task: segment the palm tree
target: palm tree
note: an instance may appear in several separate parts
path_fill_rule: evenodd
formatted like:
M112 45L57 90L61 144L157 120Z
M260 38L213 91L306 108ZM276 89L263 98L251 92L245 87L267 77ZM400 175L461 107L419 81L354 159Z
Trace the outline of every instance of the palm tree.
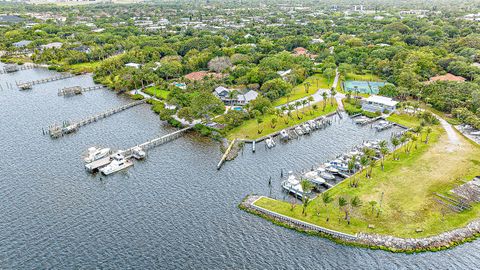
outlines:
M307 99L309 107L310 105L311 107L311 104L314 100L313 96L309 96Z
M288 115L291 116L291 110L292 112L295 108L295 106L293 104L289 104L288 107Z
M260 126L263 122L263 118L262 117L258 117L257 120L257 130L258 134L260 134L264 131L262 130L260 130Z
M371 178L373 173L373 169L377 164L376 160L373 158L371 158L369 162L369 173L368 173L370 178Z
M333 107L333 102L335 98L336 92L336 90L332 87L330 91L331 99L331 104Z
M360 164L362 168L361 167L362 172L368 165L370 161L370 159L365 155L360 158ZM369 174L368 176L368 170L366 170L366 177L368 178Z
M428 144L429 138L430 133L432 132L432 128L431 127L427 127L426 132L425 144Z
M398 146L400 143L399 139L396 137L392 137L391 140L392 145L394 146L393 153L393 159L396 160L397 160L396 155L396 150Z
M305 114L305 105L307 105L308 101L305 99L304 99L301 101L302 105L303 114Z
M277 120L277 118L276 117L272 118L271 117L270 125L273 130L276 126Z
M295 109L297 114L297 118L300 119L301 119L299 116L298 111L298 107L302 105L303 104L299 101L296 101L295 104Z
M326 220L328 223L330 215L330 214L328 210L327 205L333 201L333 196L332 198L328 192L324 192L323 194L322 192L322 200L326 209L327 213L327 216Z
M382 171L384 171L384 166L385 156L388 154L389 150L387 146L380 146L380 151L382 160L381 165Z
M313 189L313 187L312 183L311 183L305 179L302 179L300 183L302 188L302 203L303 205L302 214L306 215L306 209L309 203L310 203L310 199L307 194L308 193Z
M371 207L371 212L373 216L375 205L376 207L377 202L375 201L370 201L369 204Z
M349 211L348 206L348 202L344 197L340 196L338 198L338 203L339 209L345 213L345 215L344 219L347 220L348 218Z
M327 99L327 95L328 96L326 92L324 92L322 93L323 103L323 111L325 111Z
M305 85L305 89L306 93L309 93L309 89L311 85L311 83L309 82L305 82L304 85Z
M356 187L358 186L358 182L356 180L356 175L354 174L356 165L357 159L356 155L353 155L351 159L349 160L347 166L348 164L348 171L352 174L353 178L353 182L350 182L350 187Z
M291 93L289 92L285 94L285 95L287 99L287 103L289 103L289 100L291 96Z
M318 105L317 104L313 104L312 107L313 110L316 111L318 110ZM312 113L313 115L313 112Z
M362 203L359 197L357 196L355 196L355 197L351 199L350 204L352 208L352 210L355 209L359 208L362 204ZM348 224L350 224L350 218L348 218Z

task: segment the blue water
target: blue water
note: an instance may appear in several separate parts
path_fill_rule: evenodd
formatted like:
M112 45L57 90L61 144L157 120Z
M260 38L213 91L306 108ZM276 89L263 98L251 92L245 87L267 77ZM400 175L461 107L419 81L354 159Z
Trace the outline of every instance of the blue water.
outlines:
M342 246L325 239L307 236L272 224L267 221L239 210L236 205L249 193L269 195L268 178L272 177L273 197L283 198L280 186L280 169L299 171L323 162L367 139L389 137L389 131L376 134L370 127L359 128L346 118L342 120L336 118L332 126L315 134L266 150L261 143L254 154L248 145L235 161L227 162L219 172L215 168L221 156L217 142L191 134L149 151L147 158L127 171L107 177L85 173L80 154L92 145L123 149L174 130L162 123L146 104L138 106L82 128L77 133L55 140L41 134L42 127L64 120L75 120L131 101L108 90L99 90L68 98L57 97L58 88L77 85L88 86L94 84L89 75L35 86L29 92L6 88L7 83L51 76L52 72L44 70L28 70L0 76L0 199L0 269L7 269L215 269L475 269L480 261L478 240L447 251L409 255Z

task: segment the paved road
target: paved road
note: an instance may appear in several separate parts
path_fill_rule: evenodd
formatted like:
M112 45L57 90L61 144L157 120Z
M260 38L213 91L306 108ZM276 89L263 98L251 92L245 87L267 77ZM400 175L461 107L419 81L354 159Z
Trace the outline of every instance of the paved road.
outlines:
M322 95L325 91L330 97L330 89L325 89L320 88L313 94L300 99L295 100L290 102L286 104L280 105L275 108L277 108L281 109L283 106L294 105L297 101L301 101L306 100L310 97L314 97L312 98L314 99L312 103L317 103L324 100ZM342 100L345 96L341 93L337 93L337 95L335 95L335 97L339 105L339 109L343 110L343 104L341 104L341 98ZM339 79L340 74L338 72L338 68L336 71L336 75L333 82L332 87L336 89L337 85L338 85Z

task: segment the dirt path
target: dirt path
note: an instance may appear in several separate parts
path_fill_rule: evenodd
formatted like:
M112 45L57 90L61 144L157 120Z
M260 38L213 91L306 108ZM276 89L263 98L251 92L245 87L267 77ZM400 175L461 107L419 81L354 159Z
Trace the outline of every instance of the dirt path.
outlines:
M445 130L447 134L450 144L446 146L448 151L452 152L456 150L457 148L463 144L463 143L459 136L452 126L451 124L450 124L445 120L439 116L435 115L440 122L440 123Z

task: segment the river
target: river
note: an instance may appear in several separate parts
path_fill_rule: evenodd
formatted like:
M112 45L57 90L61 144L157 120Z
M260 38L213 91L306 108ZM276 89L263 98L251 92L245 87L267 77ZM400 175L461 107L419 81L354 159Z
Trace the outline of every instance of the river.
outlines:
M446 251L407 255L343 246L321 238L308 236L274 225L267 221L238 209L237 205L249 193L269 195L268 179L272 177L272 196L283 198L280 186L280 169L298 171L332 158L366 139L388 138L391 131L376 133L367 127L359 128L349 118L336 119L331 127L268 150L259 144L254 154L248 144L235 161L227 162L218 172L215 167L221 156L217 142L191 134L149 151L147 159L126 171L107 177L89 174L84 170L80 155L89 147L94 145L123 149L175 130L164 125L146 104L138 106L81 128L78 132L55 140L42 134L42 128L66 120L75 120L131 101L108 90L97 90L78 96L67 98L56 96L59 88L76 85L89 86L94 84L90 76L81 76L34 86L32 90L20 91L14 87L10 89L7 84L51 76L56 72L40 69L35 69L0 75L0 201L0 269L76 269L80 268L123 269L129 268L144 269L356 269L429 269L475 268L480 260L480 241L474 241Z

